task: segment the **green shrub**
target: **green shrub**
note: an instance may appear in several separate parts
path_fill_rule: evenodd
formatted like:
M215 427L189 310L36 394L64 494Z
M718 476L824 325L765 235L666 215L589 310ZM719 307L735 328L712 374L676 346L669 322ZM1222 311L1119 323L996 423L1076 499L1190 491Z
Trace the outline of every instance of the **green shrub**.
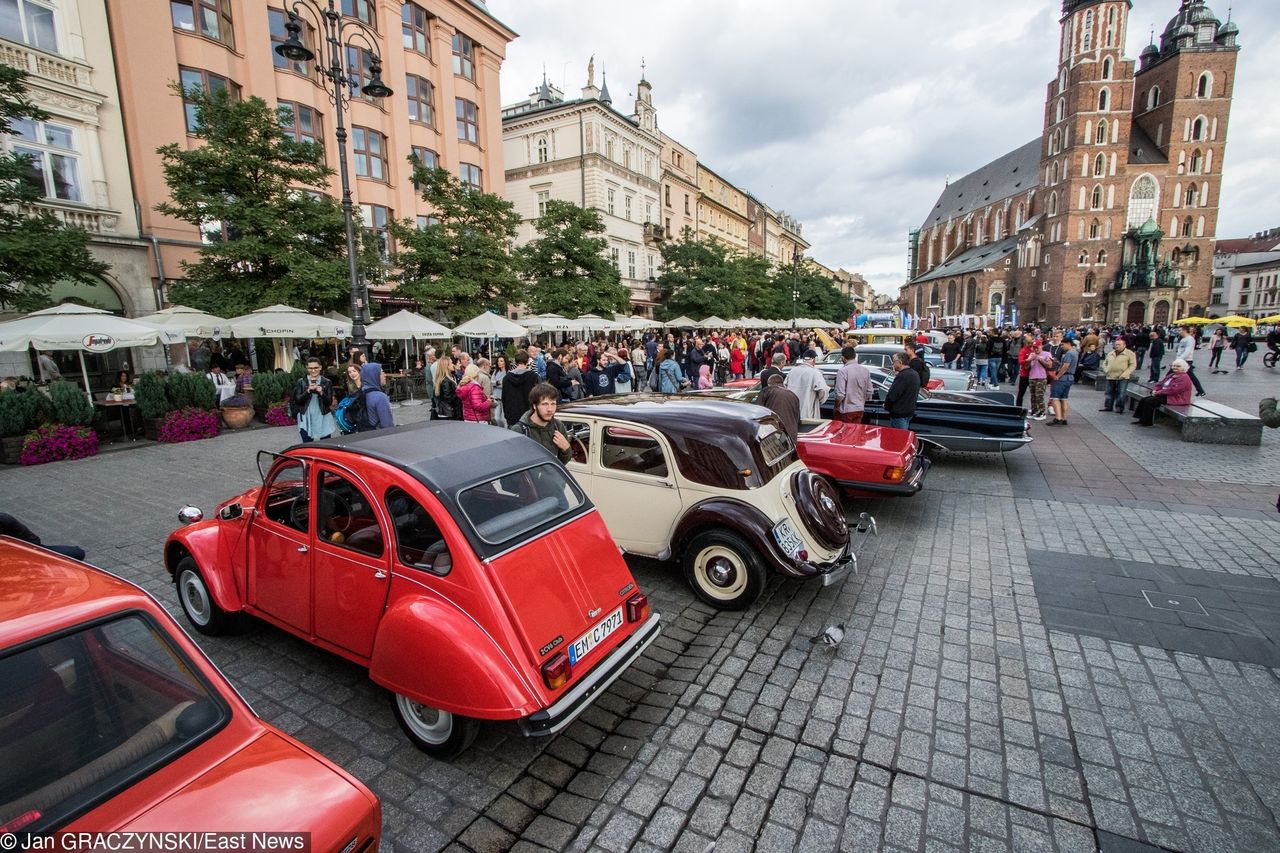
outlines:
M134 385L135 399L140 415L146 419L161 419L173 409L168 400L165 388L165 380L153 373L149 373L138 376Z
M289 372L292 382L291 384L306 376L306 362L303 358L294 361L292 368Z
M209 409L216 408L218 396L213 382L203 375L196 373L175 373L168 378L164 385L170 411L188 408Z
M94 415L94 407L84 392L75 384L65 380L57 380L49 385L49 398L51 406L50 417L54 423L78 426L87 426L92 423Z
M7 391L0 394L0 437L15 437L24 435L29 431L27 427L27 414L28 406L24 398L31 396L32 392Z
M254 374L252 384L254 394L255 406L267 407L284 399L296 382L293 376L287 373L264 372Z

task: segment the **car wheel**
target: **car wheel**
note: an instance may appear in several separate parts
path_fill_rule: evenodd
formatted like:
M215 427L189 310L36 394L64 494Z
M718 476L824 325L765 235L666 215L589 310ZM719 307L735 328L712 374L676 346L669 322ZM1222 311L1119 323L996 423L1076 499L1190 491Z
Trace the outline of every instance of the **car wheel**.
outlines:
M478 732L479 724L477 720L427 706L400 694L390 693L393 712L401 728L417 748L437 759L450 760L462 753L474 740Z
M175 573L175 582L180 603L184 613L191 624L202 634L216 636L226 632L230 624L230 617L214 600L196 563L192 557L186 556L179 561Z
M716 608L724 610L741 610L753 603L763 590L766 580L766 572L757 553L741 536L728 530L716 529L697 534L687 545L683 553L683 566L687 581L702 600Z

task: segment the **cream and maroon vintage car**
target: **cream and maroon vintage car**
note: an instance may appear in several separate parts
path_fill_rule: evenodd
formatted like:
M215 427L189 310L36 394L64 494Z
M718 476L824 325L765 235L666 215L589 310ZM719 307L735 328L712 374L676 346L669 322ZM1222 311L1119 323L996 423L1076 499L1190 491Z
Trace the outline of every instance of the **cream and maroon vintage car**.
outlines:
M660 559L679 558L689 583L700 598L721 610L749 607L764 589L770 569L789 577L834 584L857 568L847 521L836 489L798 460L795 447L770 410L750 404L701 396L625 395L572 403L562 407L556 416L571 432L574 457L566 466L593 501L618 545L628 553ZM875 520L863 513L857 532L874 532Z

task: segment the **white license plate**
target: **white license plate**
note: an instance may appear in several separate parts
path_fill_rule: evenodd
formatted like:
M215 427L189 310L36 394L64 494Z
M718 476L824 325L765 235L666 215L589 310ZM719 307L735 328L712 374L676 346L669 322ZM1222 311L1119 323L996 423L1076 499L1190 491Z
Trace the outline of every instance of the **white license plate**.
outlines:
M775 539L782 551L794 559L803 548L804 544L802 538L794 529L789 521L784 519L773 528L773 534Z
M589 630L569 647L568 653L571 664L575 664L586 656L593 649L623 624L623 608L619 607Z

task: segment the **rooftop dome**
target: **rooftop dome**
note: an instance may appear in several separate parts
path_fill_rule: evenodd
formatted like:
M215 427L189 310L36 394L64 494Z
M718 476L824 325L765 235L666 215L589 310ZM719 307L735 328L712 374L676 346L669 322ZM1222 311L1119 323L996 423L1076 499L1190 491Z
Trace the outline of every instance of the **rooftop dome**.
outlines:
M1219 36L1225 35L1238 34L1239 32L1239 28L1234 22L1229 20L1218 29Z
M1142 51L1139 58L1145 58L1149 56L1159 54L1160 51L1158 46L1153 43L1149 43Z
M1178 37L1180 28L1189 27L1194 34L1195 24L1208 23L1218 24L1219 20L1211 9L1201 0L1189 0L1169 22L1164 32L1165 37Z

